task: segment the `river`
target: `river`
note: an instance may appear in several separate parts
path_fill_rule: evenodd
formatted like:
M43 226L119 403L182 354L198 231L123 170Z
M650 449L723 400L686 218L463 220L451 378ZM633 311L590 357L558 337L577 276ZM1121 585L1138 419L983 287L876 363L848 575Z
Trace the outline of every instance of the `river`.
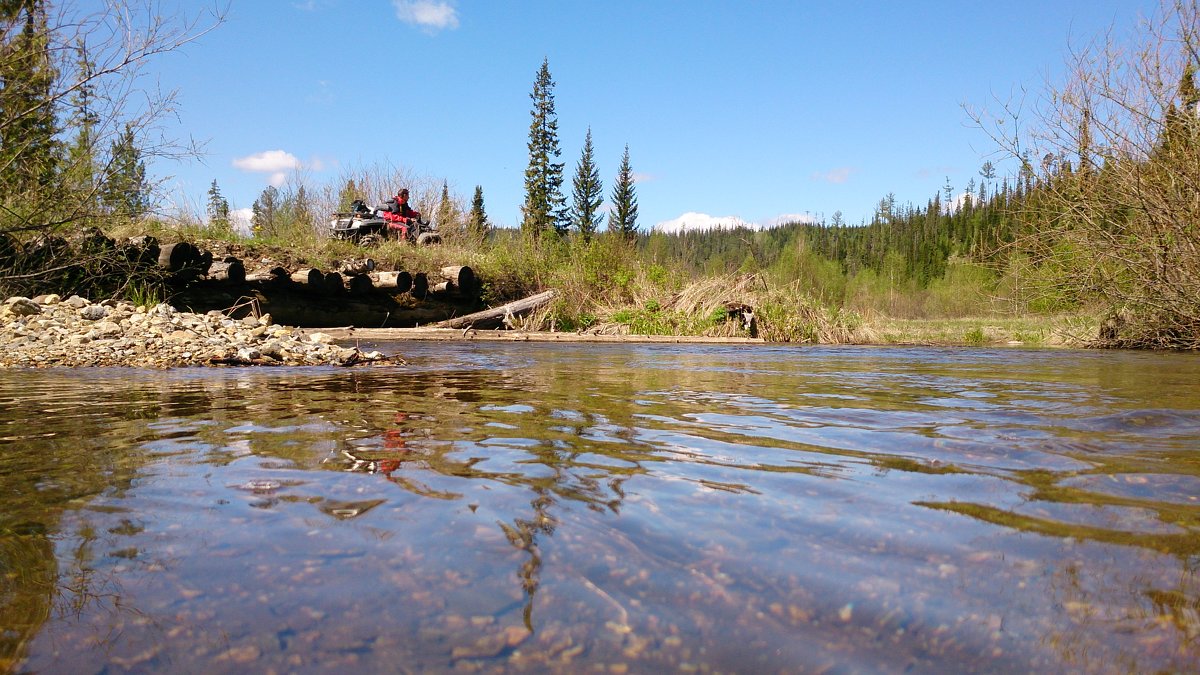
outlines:
M408 366L355 368L0 371L0 671L61 673L176 672L918 672L1194 672L1200 659L1200 359L1196 355L1061 350L467 343L385 343L371 346L406 357Z

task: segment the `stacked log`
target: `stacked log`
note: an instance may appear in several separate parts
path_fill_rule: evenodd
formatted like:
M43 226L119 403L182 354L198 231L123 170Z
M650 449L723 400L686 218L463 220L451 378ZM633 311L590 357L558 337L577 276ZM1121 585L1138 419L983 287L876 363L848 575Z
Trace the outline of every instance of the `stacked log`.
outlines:
M394 289L397 293L407 293L413 287L413 278L411 274L405 271L387 271L376 273L369 275L376 287L381 289L390 290Z
M247 277L244 265L240 259L232 256L227 256L221 261L212 263L208 272L208 278L220 281L228 281L234 283L244 283Z
M342 294L346 289L346 285L344 277L339 272L329 272L324 275L324 280L323 287L325 292L331 294Z
M171 274L174 281L184 283L192 281L206 274L213 261L213 254L208 251L202 251L189 242L182 241L159 247L158 266Z
M422 272L418 272L412 276L412 286L409 292L415 298L419 300L425 300L429 293L429 285L426 273Z
M282 284L290 281L290 273L283 267L278 266L267 269L260 269L246 275L246 281L258 283L269 283Z
M310 290L322 290L325 286L325 274L321 270L314 268L304 268L291 273L290 276L291 281L305 287Z
M157 263L161 252L161 248L156 238L149 235L142 235L127 239L120 247L121 253L125 260L139 267L147 267Z
M369 293L375 289L375 285L370 276L364 273L351 276L348 283L350 293L356 295L363 295Z

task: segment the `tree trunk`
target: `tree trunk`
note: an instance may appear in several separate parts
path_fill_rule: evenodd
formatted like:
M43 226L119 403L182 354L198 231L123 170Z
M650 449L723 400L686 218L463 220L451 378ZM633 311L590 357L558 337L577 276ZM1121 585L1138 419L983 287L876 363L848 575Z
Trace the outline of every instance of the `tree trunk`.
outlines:
M506 317L515 317L523 315L548 304L555 296L554 289L494 308L437 323L437 327L452 328L490 328L502 325Z

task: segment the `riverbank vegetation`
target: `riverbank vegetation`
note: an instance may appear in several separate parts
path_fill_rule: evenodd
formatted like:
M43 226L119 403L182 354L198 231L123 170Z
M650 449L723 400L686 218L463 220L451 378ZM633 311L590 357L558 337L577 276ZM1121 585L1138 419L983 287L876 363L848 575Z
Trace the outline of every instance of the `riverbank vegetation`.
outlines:
M867 222L846 223L839 212L824 222L795 222L768 229L721 229L670 234L637 228L637 194L628 145L612 187L607 230L601 232L603 183L595 168L590 131L574 174L572 202L564 196L550 66L545 61L535 77L522 227L495 228L488 217L481 185L470 196L452 194L448 181L403 169L356 168L323 185L298 177L282 187L267 186L253 204L250 232L239 232L215 180L202 214L155 214L153 181L144 174L147 156L181 149L147 140L153 113L169 110L169 103L131 115L114 92L126 90L147 58L186 45L200 30L186 21L175 32L126 32L143 38L134 51L89 47L87 22L51 16L45 2L4 3L0 135L0 294L9 295L63 290L130 296L148 288L127 278L89 289L89 261L58 259L59 240L97 225L111 234L201 239L314 263L365 254L351 243L326 237L329 214L408 186L418 209L436 219L444 244L422 248L391 241L365 252L380 263L418 271L469 263L485 283L484 302L495 304L552 287L560 292L552 306L522 321L525 329L650 334L746 335L791 342L987 344L1001 342L1200 349L1200 30L1195 3L1164 4L1129 43L1098 42L1073 50L1070 74L1025 108L1004 103L968 114L993 138L1000 153L964 186L946 186L919 203L883 195ZM67 36L70 24L85 28Z

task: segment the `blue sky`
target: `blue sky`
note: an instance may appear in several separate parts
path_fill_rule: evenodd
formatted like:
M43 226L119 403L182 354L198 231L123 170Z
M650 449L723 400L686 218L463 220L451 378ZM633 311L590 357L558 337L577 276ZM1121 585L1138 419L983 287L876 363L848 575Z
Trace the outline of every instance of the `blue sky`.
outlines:
M1025 86L1034 89L1061 70L1068 47L1113 26L1128 29L1157 3L1136 0L1011 0L1007 2L723 2L671 0L636 2L433 0L232 0L226 21L195 44L153 62L150 75L179 94L178 135L207 142L204 160L153 166L177 199L201 205L214 178L234 208L248 208L269 182L284 179L298 167L309 184L336 184L357 167L406 168L416 175L447 180L452 191L465 199L481 184L490 218L501 226L519 224L533 80L545 57L553 74L567 188L589 125L607 198L625 143L630 146L643 230L690 212L766 224L784 214L842 215L853 224L868 218L881 197L922 204L946 183L963 188L994 149L984 134L972 126L962 105L984 106Z

